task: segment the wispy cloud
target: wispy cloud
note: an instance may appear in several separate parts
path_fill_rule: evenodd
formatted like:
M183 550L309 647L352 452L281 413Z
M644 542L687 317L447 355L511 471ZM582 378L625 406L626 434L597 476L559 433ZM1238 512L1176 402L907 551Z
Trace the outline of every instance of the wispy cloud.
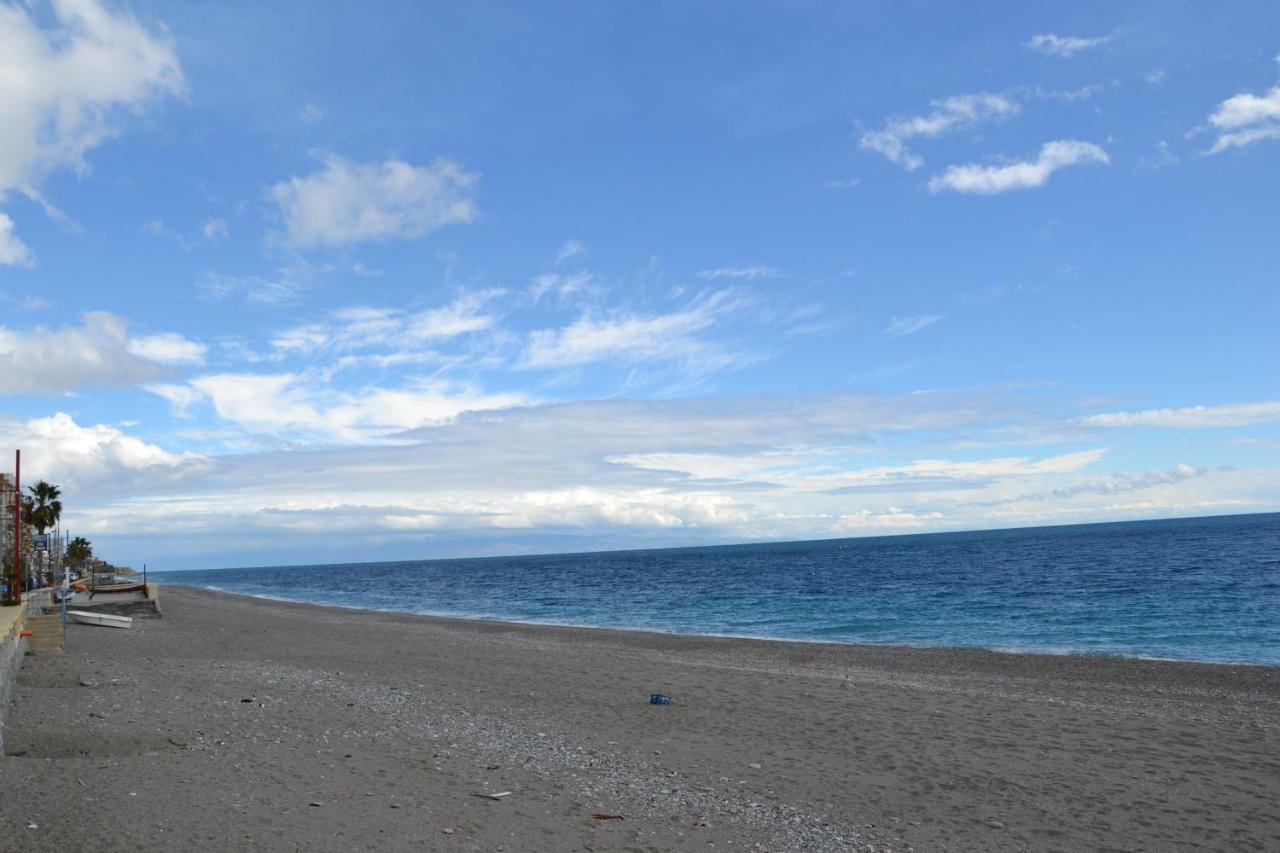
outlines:
M901 318L893 318L884 331L891 336L902 336L916 333L944 319L944 315L917 315Z
M585 314L572 324L558 329L546 329L533 332L522 359L522 366L529 368L553 368L575 366L602 361L615 361L627 363L699 359L704 367L725 363L724 357L698 335L713 326L721 316L736 307L733 291L723 290L698 299L687 309L663 314L646 314L617 312L604 316Z
M405 352L425 344L447 340L493 328L498 317L490 311L490 304L504 292L496 288L467 292L442 305L414 311L398 308L355 306L335 311L323 319L297 325L277 333L271 340L272 350L283 355L308 355L324 350L341 353L356 350L376 348Z
M1087 426L1116 427L1144 426L1182 428L1233 427L1280 421L1280 401L1260 401L1260 402L1143 410L1132 412L1115 412L1092 415L1081 418L1079 422Z
M1026 47L1044 54L1065 58L1069 58L1080 52L1093 49L1109 42L1115 38L1114 34L1102 36L1084 37L1074 36L1061 36L1051 33L1033 35L1026 43Z
M861 185L861 178L856 177L852 178L839 180L828 180L822 185L826 188L831 189L851 189L856 188Z
M1035 160L1013 162L1000 165L969 164L949 167L943 172L930 178L929 188L932 193L947 191L976 194L995 194L1044 186L1055 171L1075 165L1108 164L1110 159L1106 152L1096 144L1075 140L1058 140L1044 144Z
M890 117L882 129L862 132L858 145L863 149L880 153L891 161L909 170L919 169L924 163L923 158L908 149L907 142L918 137L934 137L989 121L1004 119L1017 114L1021 107L1010 96L988 93L960 95L932 101L933 111L923 115Z
M734 266L700 270L695 274L697 278L710 280L721 279L738 279L751 280L776 277L780 275L780 271L771 267L757 265L755 266Z
M318 152L322 167L311 174L277 183L268 190L267 197L277 205L285 230L275 237L297 250L370 241L379 242L419 238L445 225L472 222L478 214L469 192L478 177L451 161L440 158L427 166L416 166L397 159L368 163L355 163L329 152Z
M1179 165L1180 160L1170 149L1167 141L1161 140L1156 143L1155 152L1149 155L1141 155L1137 162L1137 169L1152 171Z
M558 265L574 259L585 257L587 254L587 247L580 241L571 239L565 242L557 251L553 262Z
M593 275L588 272L582 271L568 274L554 272L541 274L534 277L529 289L530 295L535 303L540 301L549 294L553 293L562 299L585 290L593 279Z
M226 238L230 236L227 224L222 218L210 218L193 234L186 234L170 227L161 219L152 220L143 225L143 232L149 235L171 240L177 243L185 250L191 250L203 244Z

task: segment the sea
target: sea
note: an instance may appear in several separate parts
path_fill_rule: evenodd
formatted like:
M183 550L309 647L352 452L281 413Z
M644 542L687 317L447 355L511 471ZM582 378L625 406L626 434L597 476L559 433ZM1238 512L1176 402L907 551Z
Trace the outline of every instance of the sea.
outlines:
M158 579L260 597L374 610L523 622L800 641L973 648L1007 651L1280 665L1280 513L794 542L550 555L157 572Z

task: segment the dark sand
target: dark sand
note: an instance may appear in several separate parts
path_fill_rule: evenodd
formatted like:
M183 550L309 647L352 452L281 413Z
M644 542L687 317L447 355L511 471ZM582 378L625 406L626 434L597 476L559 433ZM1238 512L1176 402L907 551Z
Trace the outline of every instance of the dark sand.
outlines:
M0 851L369 850L1105 850L1280 850L1280 669L715 639L459 621L293 605L165 586L163 619L137 620L129 631L71 625L66 655L27 656L14 704L7 709L6 757L0 760ZM672 707L647 705L652 690L674 695ZM593 820L592 812L624 815L623 820ZM512 791L499 802L471 796Z

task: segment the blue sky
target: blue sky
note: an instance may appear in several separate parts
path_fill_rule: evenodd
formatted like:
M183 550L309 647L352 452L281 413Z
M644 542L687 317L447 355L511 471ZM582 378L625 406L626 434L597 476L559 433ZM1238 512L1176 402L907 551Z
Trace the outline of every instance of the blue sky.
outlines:
M1276 201L1280 175L1280 14L1271 3L989 4L394 4L124 3L0 3L0 447L23 446L27 472L64 485L68 525L110 558L167 568L563 550L889 533L1280 510Z

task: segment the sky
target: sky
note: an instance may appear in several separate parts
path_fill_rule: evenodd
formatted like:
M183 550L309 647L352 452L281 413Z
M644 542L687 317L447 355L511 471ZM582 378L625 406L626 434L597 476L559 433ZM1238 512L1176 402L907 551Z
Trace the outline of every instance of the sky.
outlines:
M498 3L198 2L0 1L0 472L21 446L25 482L41 476L64 488L64 527L111 561L163 569L465 556L856 536L1280 510L1280 236L1280 11L1273 2L992 3L860 2Z

